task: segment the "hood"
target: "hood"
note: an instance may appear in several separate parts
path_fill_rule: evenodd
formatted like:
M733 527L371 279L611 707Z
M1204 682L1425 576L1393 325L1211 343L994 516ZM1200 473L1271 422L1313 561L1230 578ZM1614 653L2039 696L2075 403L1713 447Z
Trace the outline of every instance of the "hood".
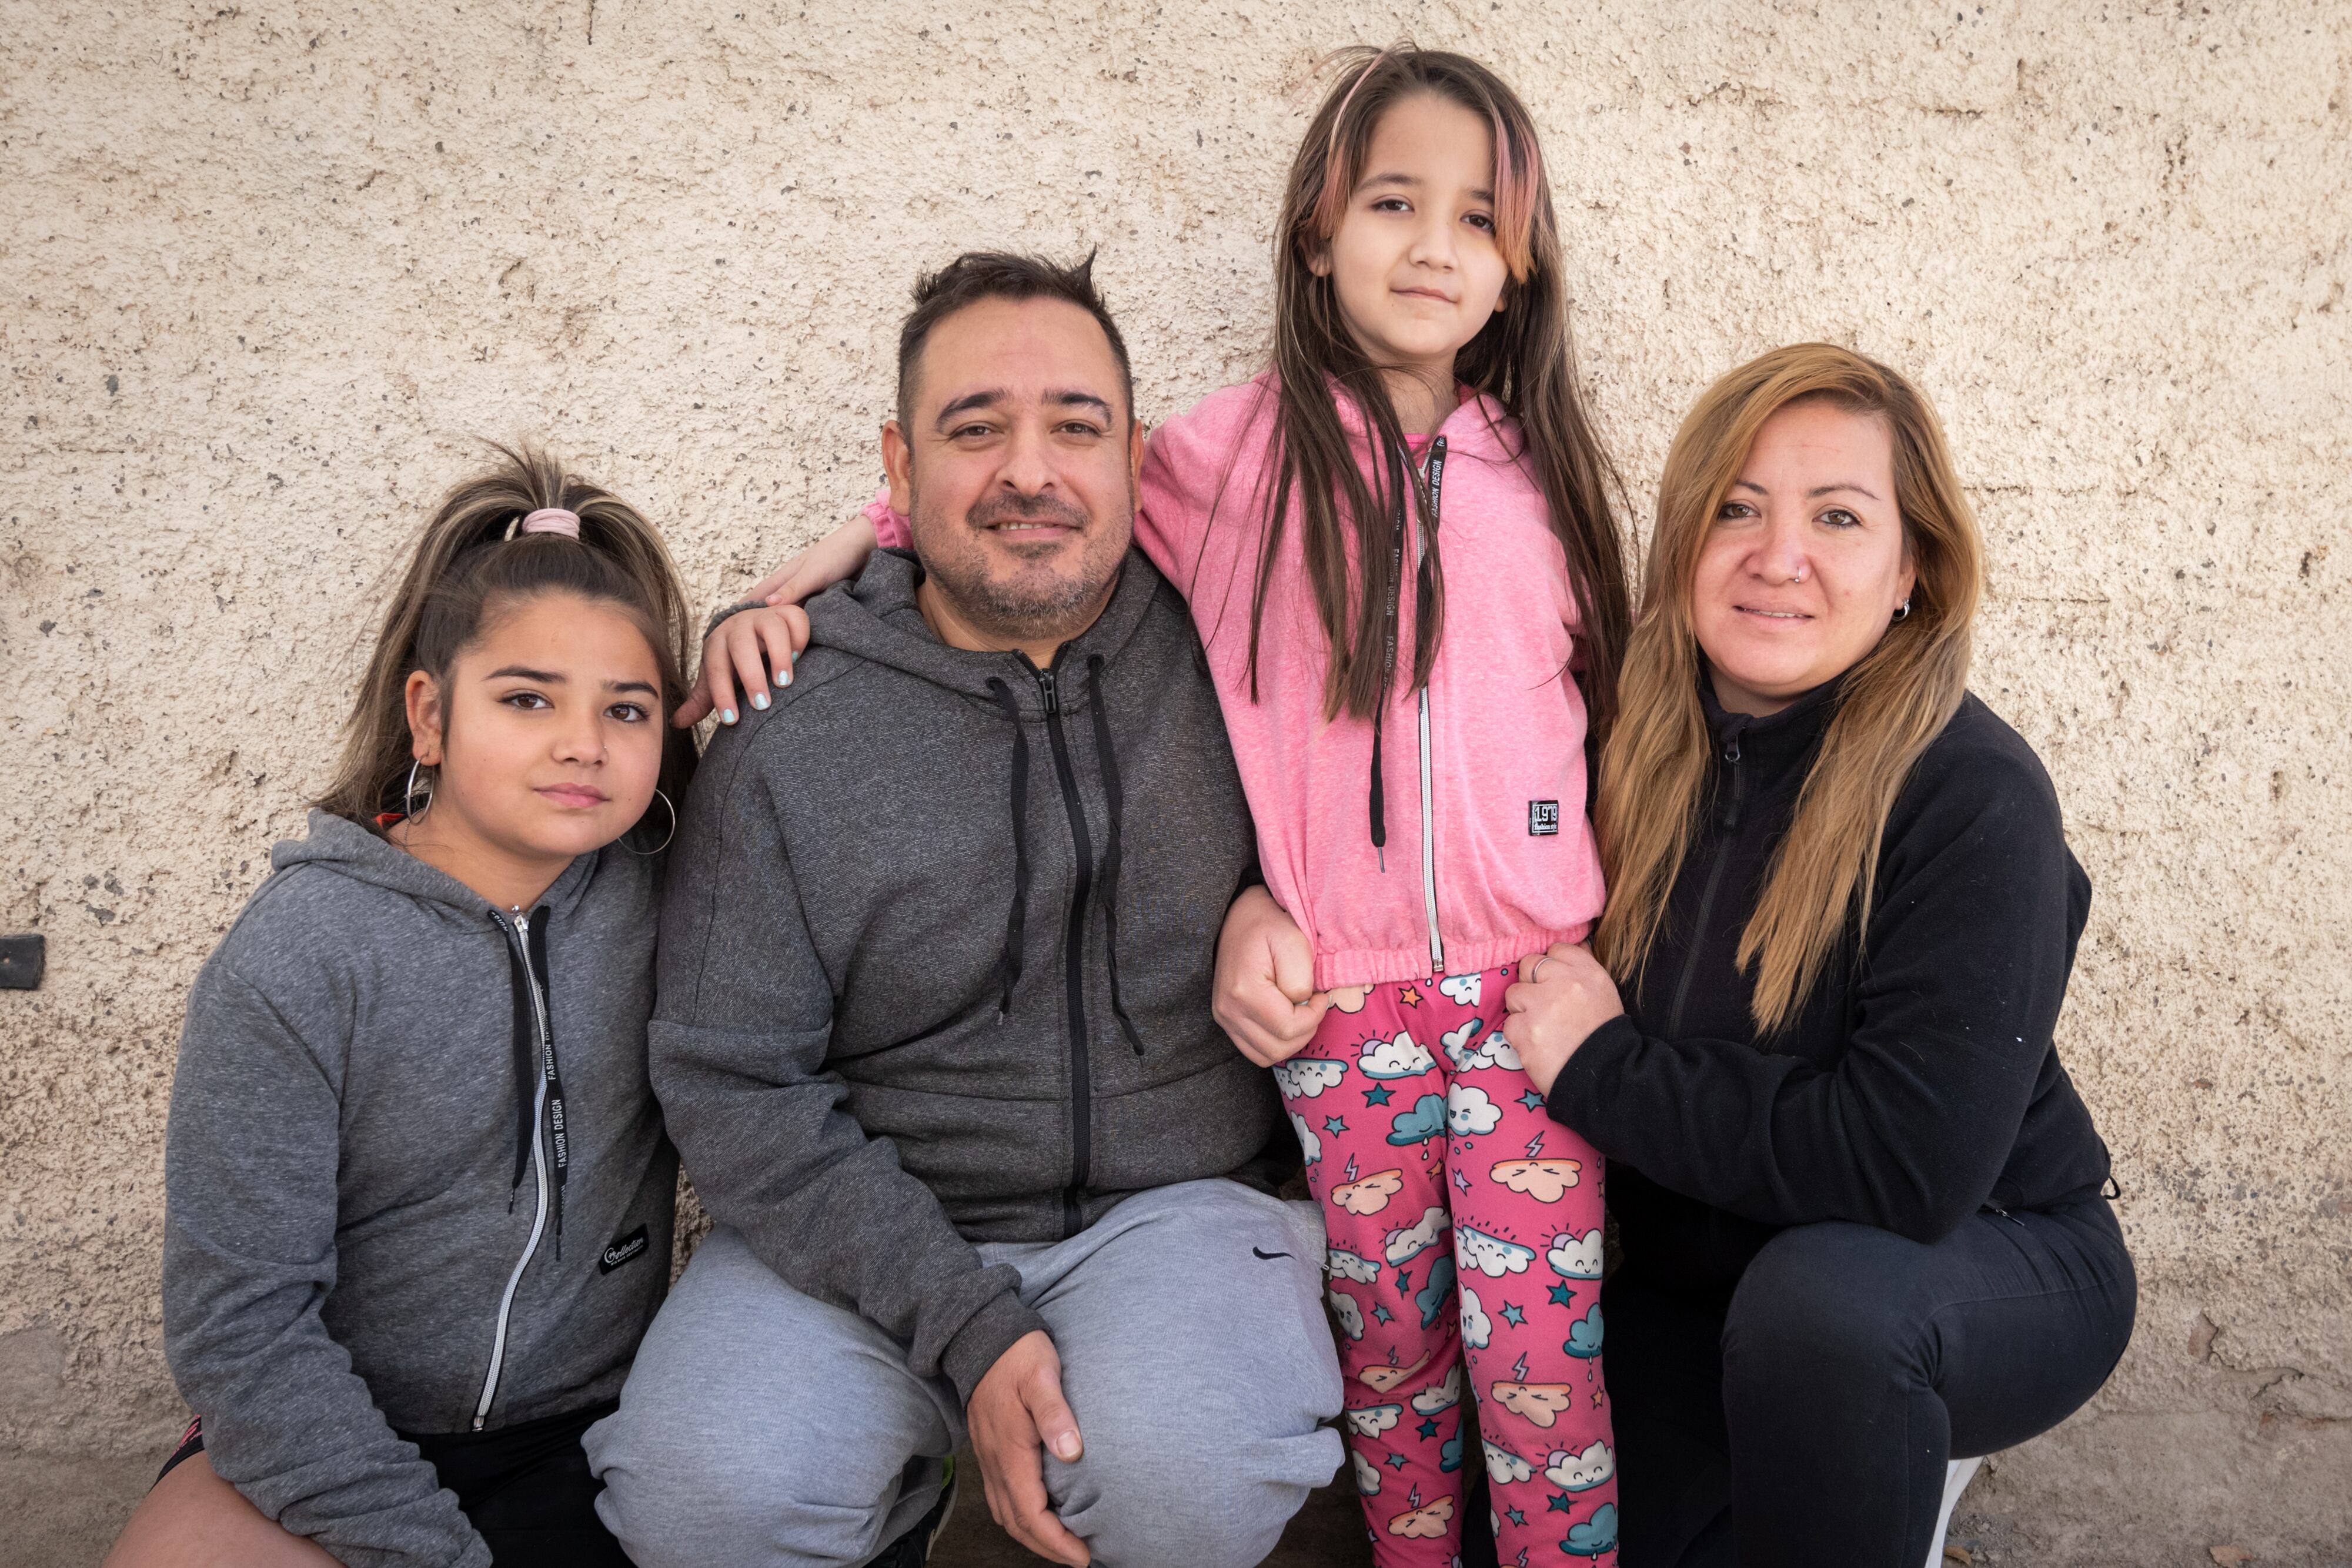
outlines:
M1003 704L998 691L1009 687L1025 717L1043 716L1043 699L1033 678L1031 665L1017 652L977 652L949 647L929 629L915 601L924 570L911 549L876 550L856 580L836 586L807 601L812 643L914 676L994 708ZM1159 573L1131 547L1109 602L1094 623L1061 649L1054 662L1082 668L1090 656L1115 660L1134 636L1160 586ZM1064 699L1065 707L1076 707L1084 700L1075 688Z
M1463 384L1456 388L1460 401L1432 434L1445 436L1451 455L1502 464L1517 463L1524 454L1524 443L1517 422L1495 397ZM1327 378L1330 395L1352 446L1362 455L1369 453L1373 436L1360 407L1335 378ZM1272 372L1264 372L1249 383L1255 393L1248 420L1254 425L1264 420L1269 427L1276 415L1274 393L1278 382Z
M273 873L299 865L314 866L439 907L476 924L492 905L487 898L374 832L338 815L313 809L307 817L308 837L280 841L270 852ZM577 856L534 904L563 915L576 904L594 854Z

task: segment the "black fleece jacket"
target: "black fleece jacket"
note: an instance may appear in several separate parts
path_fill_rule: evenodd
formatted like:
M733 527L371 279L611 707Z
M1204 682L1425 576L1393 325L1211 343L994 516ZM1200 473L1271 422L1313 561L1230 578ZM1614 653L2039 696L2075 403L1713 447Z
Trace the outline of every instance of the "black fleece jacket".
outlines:
M1971 694L1926 751L1889 813L1864 942L1853 920L1791 1024L1759 1040L1750 1017L1752 981L1734 955L1838 699L1834 682L1766 719L1725 713L1701 685L1716 747L1705 806L1649 962L1626 997L1627 1014L1595 1030L1556 1079L1548 1109L1610 1159L1609 1196L1628 1263L1657 1284L1725 1292L1780 1228L1829 1220L1858 1221L1931 1243L1981 1208L2033 1208L2105 1182L2108 1155L2052 1040L2090 897L2089 881L2063 841L2059 805L2046 773L2026 742Z

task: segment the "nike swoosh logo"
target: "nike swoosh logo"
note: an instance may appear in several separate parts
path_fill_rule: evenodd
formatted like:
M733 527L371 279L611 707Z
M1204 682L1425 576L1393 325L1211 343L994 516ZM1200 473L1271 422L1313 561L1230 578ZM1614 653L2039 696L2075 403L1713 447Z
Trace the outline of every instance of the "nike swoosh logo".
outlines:
M1285 1252L1269 1252L1262 1250L1253 1246L1252 1249L1253 1255L1261 1260L1267 1260L1293 1258L1291 1254Z

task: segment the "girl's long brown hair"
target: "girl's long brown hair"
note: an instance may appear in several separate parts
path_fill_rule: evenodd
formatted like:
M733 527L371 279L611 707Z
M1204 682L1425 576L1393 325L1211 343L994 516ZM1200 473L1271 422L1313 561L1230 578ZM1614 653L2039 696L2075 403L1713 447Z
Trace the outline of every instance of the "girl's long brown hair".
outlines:
M1611 896L1594 936L1594 950L1622 983L1632 983L1652 949L1703 801L1712 747L1698 693L1701 665L1691 606L1697 564L1716 517L1764 421L1790 403L1816 399L1882 420L1892 440L1895 492L1916 580L1909 610L1846 674L1831 723L1736 953L1740 967L1756 974L1750 1013L1760 1036L1788 1024L1820 976L1850 917L1866 930L1874 870L1887 815L1917 759L1964 697L1982 573L1981 540L1932 406L1909 382L1880 362L1831 344L1804 343L1773 350L1726 374L1703 394L1683 423L1667 456L1643 579L1643 601L1624 664L1620 719L1604 749L1593 814Z
M445 682L456 656L479 635L488 619L519 600L555 591L615 604L640 625L659 667L665 745L658 785L675 806L682 804L696 757L690 734L667 726L684 699L688 621L686 595L661 537L635 509L533 447L492 444L493 464L447 494L420 537L388 606L351 717L336 777L314 805L375 831L379 813L400 810L413 754L404 694L409 674L420 669ZM571 511L580 518L580 537L516 531L529 512L555 507ZM656 810L648 831L661 831L665 819Z
M1444 625L1444 578L1432 509L1381 373L1345 328L1331 277L1317 276L1312 263L1326 252L1361 177L1373 131L1387 110L1413 94L1433 93L1480 115L1493 130L1496 239L1510 275L1506 305L1456 356L1456 380L1491 396L1518 423L1525 461L1545 494L1551 528L1564 549L1580 621L1579 670L1593 734L1606 732L1630 621L1622 550L1609 497L1616 481L1578 392L1558 226L1532 118L1517 96L1488 69L1460 55L1402 47L1350 50L1334 57L1344 65L1309 127L1288 177L1276 246L1275 390L1276 418L1251 616L1250 678L1254 698L1265 597L1293 498L1318 614L1330 650L1325 686L1326 715L1371 716L1387 677L1383 619L1392 567L1389 540L1401 498L1408 492L1428 549L1414 587L1417 621L1411 674L1415 689L1427 683ZM1332 384L1359 409L1380 457L1369 477L1354 455Z

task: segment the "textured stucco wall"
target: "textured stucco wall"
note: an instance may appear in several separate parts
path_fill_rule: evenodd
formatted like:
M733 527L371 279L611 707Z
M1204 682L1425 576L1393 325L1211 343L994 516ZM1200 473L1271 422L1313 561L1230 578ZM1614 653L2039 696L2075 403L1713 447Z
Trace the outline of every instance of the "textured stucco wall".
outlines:
M1242 4L944 6L671 3L5 4L0 7L0 929L47 935L46 988L0 995L0 1479L39 1510L103 1529L129 1500L73 1475L130 1476L174 1429L155 1305L162 1137L182 991L331 758L382 572L479 435L541 434L660 520L706 600L810 537L866 492L888 395L889 334L914 270L982 241L1072 251L1094 245L1137 356L1144 413L1158 417L1254 368L1265 324L1266 231L1319 51L1405 33L1486 57L1528 96L1544 130L1580 301L1584 370L1642 513L1675 418L1714 373L1778 341L1825 336L1892 359L1938 399L1990 537L1996 576L1975 685L2047 758L2098 894L2061 1040L2114 1145L2146 1292L2137 1342L2105 1394L2060 1433L2001 1459L1967 1505L2032 1562L2186 1563L2231 1541L2271 1562L2334 1562L2352 1552L2352 1157L2344 1136L2352 930L2346 483L2352 475L2352 8L2319 4Z

